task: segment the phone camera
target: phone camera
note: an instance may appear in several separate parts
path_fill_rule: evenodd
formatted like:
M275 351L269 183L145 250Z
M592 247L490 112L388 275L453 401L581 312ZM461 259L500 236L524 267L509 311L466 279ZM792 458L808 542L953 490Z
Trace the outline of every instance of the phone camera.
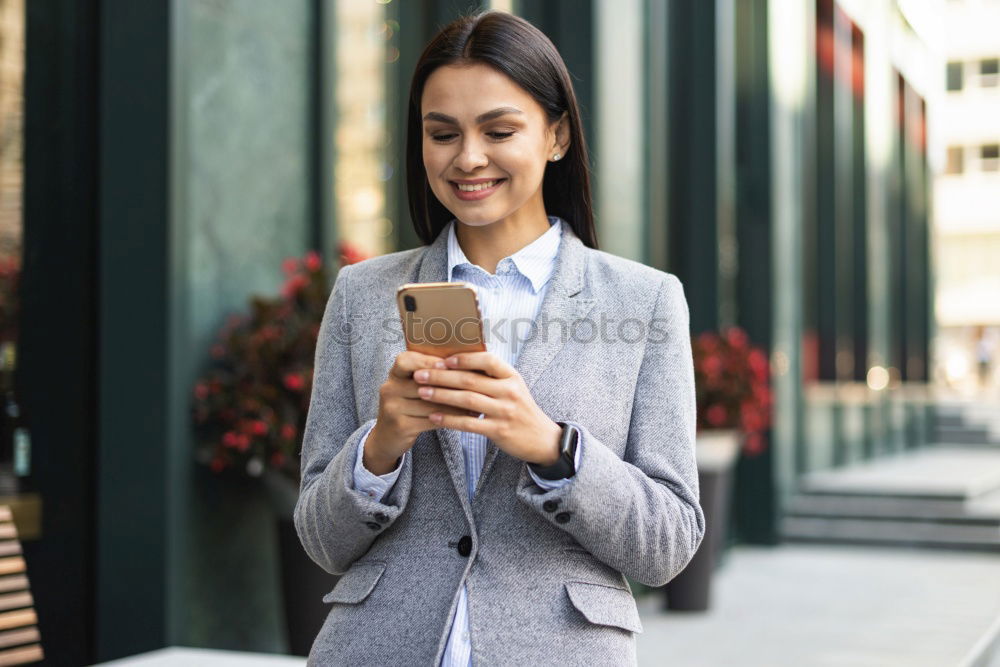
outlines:
M410 295L406 295L404 298L404 304L406 312L414 312L416 309L416 302L414 297Z

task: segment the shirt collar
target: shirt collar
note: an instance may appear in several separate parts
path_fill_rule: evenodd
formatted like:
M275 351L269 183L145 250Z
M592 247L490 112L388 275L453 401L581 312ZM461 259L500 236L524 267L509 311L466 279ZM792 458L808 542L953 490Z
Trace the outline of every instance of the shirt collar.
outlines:
M553 270L560 243L562 232L562 219L557 216L548 216L550 228L534 241L509 256L517 270L529 280L536 294L549 279ZM452 219L448 224L448 282L453 282L453 270L457 267L474 266L465 255L458 242L455 230L456 220Z

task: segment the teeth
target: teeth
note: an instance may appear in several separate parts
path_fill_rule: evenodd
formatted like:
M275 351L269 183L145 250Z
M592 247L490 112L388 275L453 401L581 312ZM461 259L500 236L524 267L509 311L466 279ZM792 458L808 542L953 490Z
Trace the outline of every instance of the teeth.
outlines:
M473 185L461 184L456 184L461 191L470 192L481 191L479 190L488 189L500 181L495 180Z

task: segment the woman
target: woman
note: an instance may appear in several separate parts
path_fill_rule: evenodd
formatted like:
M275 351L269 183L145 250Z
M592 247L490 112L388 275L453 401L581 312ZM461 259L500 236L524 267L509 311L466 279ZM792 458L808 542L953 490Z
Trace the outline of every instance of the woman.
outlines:
M434 665L505 664L635 664L635 633L643 631L628 580L662 586L687 565L705 534L694 454L695 396L686 300L677 277L596 249L584 138L577 104L565 65L549 39L522 18L492 11L459 19L443 29L425 49L412 79L406 151L411 216L425 246L342 267L329 300L319 336L312 396L302 450L302 484L294 520L309 557L341 579L324 599L333 605L311 651L310 664ZM394 295L402 282L468 281L478 285L489 351L441 358L404 350Z

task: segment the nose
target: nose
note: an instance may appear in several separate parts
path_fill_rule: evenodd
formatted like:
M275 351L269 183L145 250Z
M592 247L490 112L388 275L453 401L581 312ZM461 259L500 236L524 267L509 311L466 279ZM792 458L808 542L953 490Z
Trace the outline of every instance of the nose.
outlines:
M488 165L489 160L484 151L481 143L474 136L463 140L459 152L454 161L455 167L459 170L468 173L472 173L477 169Z

